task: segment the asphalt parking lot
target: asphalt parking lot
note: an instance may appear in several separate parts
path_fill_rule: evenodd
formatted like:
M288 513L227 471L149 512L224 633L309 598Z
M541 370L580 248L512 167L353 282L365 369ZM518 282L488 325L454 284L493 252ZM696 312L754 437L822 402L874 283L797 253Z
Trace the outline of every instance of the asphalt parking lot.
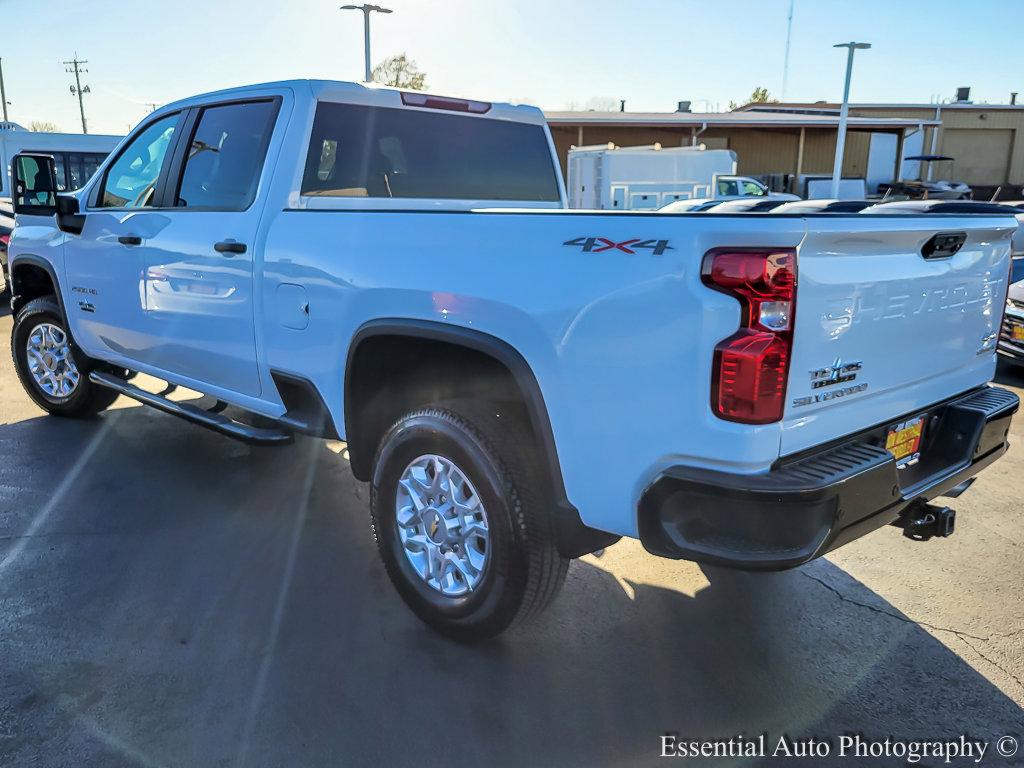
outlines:
M539 623L485 646L461 647L427 632L403 605L387 581L368 532L367 489L352 479L341 446L303 438L288 448L254 449L123 400L94 422L47 418L23 395L5 350L0 365L0 766L156 766L629 765L658 763L661 735L670 731L688 739L767 734L836 739L844 733L926 739L1024 737L1024 520L1020 501L1024 464L1024 417L1014 424L1015 448L958 501L958 532L951 540L917 544L886 528L813 565L782 574L742 575L654 559L630 541L573 564L560 599ZM999 381L1024 393L1024 377L1000 366ZM815 764L900 765L900 760L855 761L832 758ZM985 765L1022 765L1024 758L1000 759L990 748ZM9 338L11 318L2 316L0 338Z

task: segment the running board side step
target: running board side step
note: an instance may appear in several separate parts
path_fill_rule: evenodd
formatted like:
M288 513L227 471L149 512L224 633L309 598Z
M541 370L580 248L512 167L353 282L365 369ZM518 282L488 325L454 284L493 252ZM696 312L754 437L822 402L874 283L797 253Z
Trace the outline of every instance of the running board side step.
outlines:
M254 427L231 419L218 411L207 411L190 403L176 402L163 396L146 391L114 375L95 370L89 373L89 380L96 385L111 389L139 402L250 444L270 446L290 443L293 439L292 433L281 429Z

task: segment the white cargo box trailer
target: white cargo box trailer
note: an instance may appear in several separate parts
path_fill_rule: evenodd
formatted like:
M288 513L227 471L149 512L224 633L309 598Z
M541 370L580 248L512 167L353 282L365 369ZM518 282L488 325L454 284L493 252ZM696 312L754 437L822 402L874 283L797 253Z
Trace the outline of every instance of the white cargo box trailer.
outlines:
M607 144L572 148L568 157L568 188L571 208L630 210L656 209L678 200L714 197L717 177L735 175L737 166L736 154L730 150L708 150L702 146L663 148L659 145L636 147L618 147Z

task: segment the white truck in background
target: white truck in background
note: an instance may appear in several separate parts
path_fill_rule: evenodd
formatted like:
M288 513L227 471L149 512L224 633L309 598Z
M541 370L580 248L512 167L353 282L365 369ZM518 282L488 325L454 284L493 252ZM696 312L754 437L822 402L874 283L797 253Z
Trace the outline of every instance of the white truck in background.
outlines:
M618 147L614 143L573 148L569 151L567 188L570 208L598 210L656 210L676 201L698 199L733 199L752 196L775 197L794 200L799 198L793 195L772 192L761 182L753 178L737 175L737 158L734 151L723 149L706 149L703 145L665 148L659 144L633 147Z

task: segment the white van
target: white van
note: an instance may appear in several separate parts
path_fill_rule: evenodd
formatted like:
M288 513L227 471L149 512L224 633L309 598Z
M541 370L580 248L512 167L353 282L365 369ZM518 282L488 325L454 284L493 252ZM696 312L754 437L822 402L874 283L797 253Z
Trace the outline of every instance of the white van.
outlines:
M104 158L117 146L123 137L118 136L87 134L66 134L31 131L13 122L0 122L0 198L11 198L10 164L13 157L20 152L38 152L51 155L55 158L58 191L66 191L81 188L95 171Z

